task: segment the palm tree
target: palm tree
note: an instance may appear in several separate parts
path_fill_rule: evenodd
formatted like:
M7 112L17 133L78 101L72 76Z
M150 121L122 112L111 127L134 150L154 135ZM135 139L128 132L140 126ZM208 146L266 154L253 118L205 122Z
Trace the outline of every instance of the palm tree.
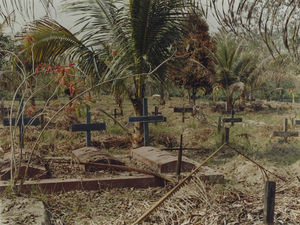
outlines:
M230 34L222 34L216 37L216 42L217 44L216 51L213 55L215 60L216 66L216 74L215 81L223 85L225 93L227 106L228 111L232 109L234 104L233 95L236 92L240 92L242 100L245 96L246 85L253 81L253 79L257 77L254 72L257 66L258 61L254 54L241 44L243 43L237 41L230 36Z
M172 44L180 38L183 29L182 25L182 21L185 17L183 14L185 6L183 0L130 0L129 4L122 1L104 0L80 0L76 1L68 1L64 6L68 12L79 17L76 24L82 26L78 33L73 34L65 28L53 20L47 19L40 20L33 23L27 28L26 35L32 39L32 45L28 46L27 50L28 54L37 62L44 62L55 61L59 56L63 56L70 61L77 61L80 67L87 74L97 77L101 81L112 81L111 84L116 84L115 80L124 80L117 83L123 87L119 89L125 91L132 103L136 115L142 115L142 100L145 95L145 84L148 79L164 80L165 63L170 56ZM136 124L132 133L132 142L134 146L140 146L143 140L143 129L141 124Z

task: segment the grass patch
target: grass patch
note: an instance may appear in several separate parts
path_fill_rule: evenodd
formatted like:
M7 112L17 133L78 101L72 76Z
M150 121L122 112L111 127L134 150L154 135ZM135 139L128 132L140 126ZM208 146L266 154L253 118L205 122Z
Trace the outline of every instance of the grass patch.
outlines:
M267 159L267 161L271 161L278 164L285 165L290 165L294 163L299 160L300 160L300 147L294 144L277 142L275 143L268 144L265 152L260 152L259 155L260 156Z

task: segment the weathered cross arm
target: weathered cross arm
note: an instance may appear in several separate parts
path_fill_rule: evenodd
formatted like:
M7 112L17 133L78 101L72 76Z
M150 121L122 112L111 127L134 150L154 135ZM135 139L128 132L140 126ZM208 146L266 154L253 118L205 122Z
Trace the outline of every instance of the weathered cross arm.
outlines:
M242 122L242 118L223 118L222 121L226 123L233 122Z
M191 112L189 113L193 112L193 108L181 108L175 107L174 110L174 112L181 112L179 113L186 112Z
M299 132L295 131L274 131L273 134L273 136L288 138L289 137L297 137L299 136Z
M94 123L90 124L73 124L72 126L72 130L73 132L80 131L89 131L102 130L106 130L106 123Z
M20 118L17 123L17 126L26 125L38 126L40 123L40 119L38 118L23 118L23 122L21 118ZM16 118L12 118L10 124L10 118L3 118L3 124L4 126L8 126L12 125L12 126L16 125Z
M129 117L129 122L139 122L144 123L159 122L164 122L166 121L166 117L162 116L141 116L137 117Z

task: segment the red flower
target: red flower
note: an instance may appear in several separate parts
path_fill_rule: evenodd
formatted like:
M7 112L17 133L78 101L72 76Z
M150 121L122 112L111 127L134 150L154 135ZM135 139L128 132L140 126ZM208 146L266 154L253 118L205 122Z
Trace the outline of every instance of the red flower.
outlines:
M57 70L56 68L55 72L61 72L62 70L61 69L61 65L57 65Z
M50 65L49 64L46 70L46 73L50 73L52 69Z
M119 54L115 51L113 51L113 56L117 56Z
M35 70L36 73L40 72L41 68L40 69L40 65L38 65Z
M71 63L70 65L69 63L69 67L71 67L75 66L75 63Z
M27 109L27 113L30 117L32 114L32 113L30 109Z

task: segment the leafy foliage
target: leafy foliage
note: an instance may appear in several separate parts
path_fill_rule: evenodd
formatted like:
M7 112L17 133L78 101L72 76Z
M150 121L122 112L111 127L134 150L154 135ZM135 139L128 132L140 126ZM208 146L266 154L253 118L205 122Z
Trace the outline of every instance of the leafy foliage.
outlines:
M172 61L169 65L170 70L171 78L177 85L191 91L194 98L198 90L202 88L206 93L211 91L212 85L212 77L214 73L214 68L213 59L210 54L215 51L215 44L209 34L208 26L203 18L196 12L194 11L187 15L187 20L185 20L184 24L186 27L186 31L184 36L181 40L177 45L176 59Z

